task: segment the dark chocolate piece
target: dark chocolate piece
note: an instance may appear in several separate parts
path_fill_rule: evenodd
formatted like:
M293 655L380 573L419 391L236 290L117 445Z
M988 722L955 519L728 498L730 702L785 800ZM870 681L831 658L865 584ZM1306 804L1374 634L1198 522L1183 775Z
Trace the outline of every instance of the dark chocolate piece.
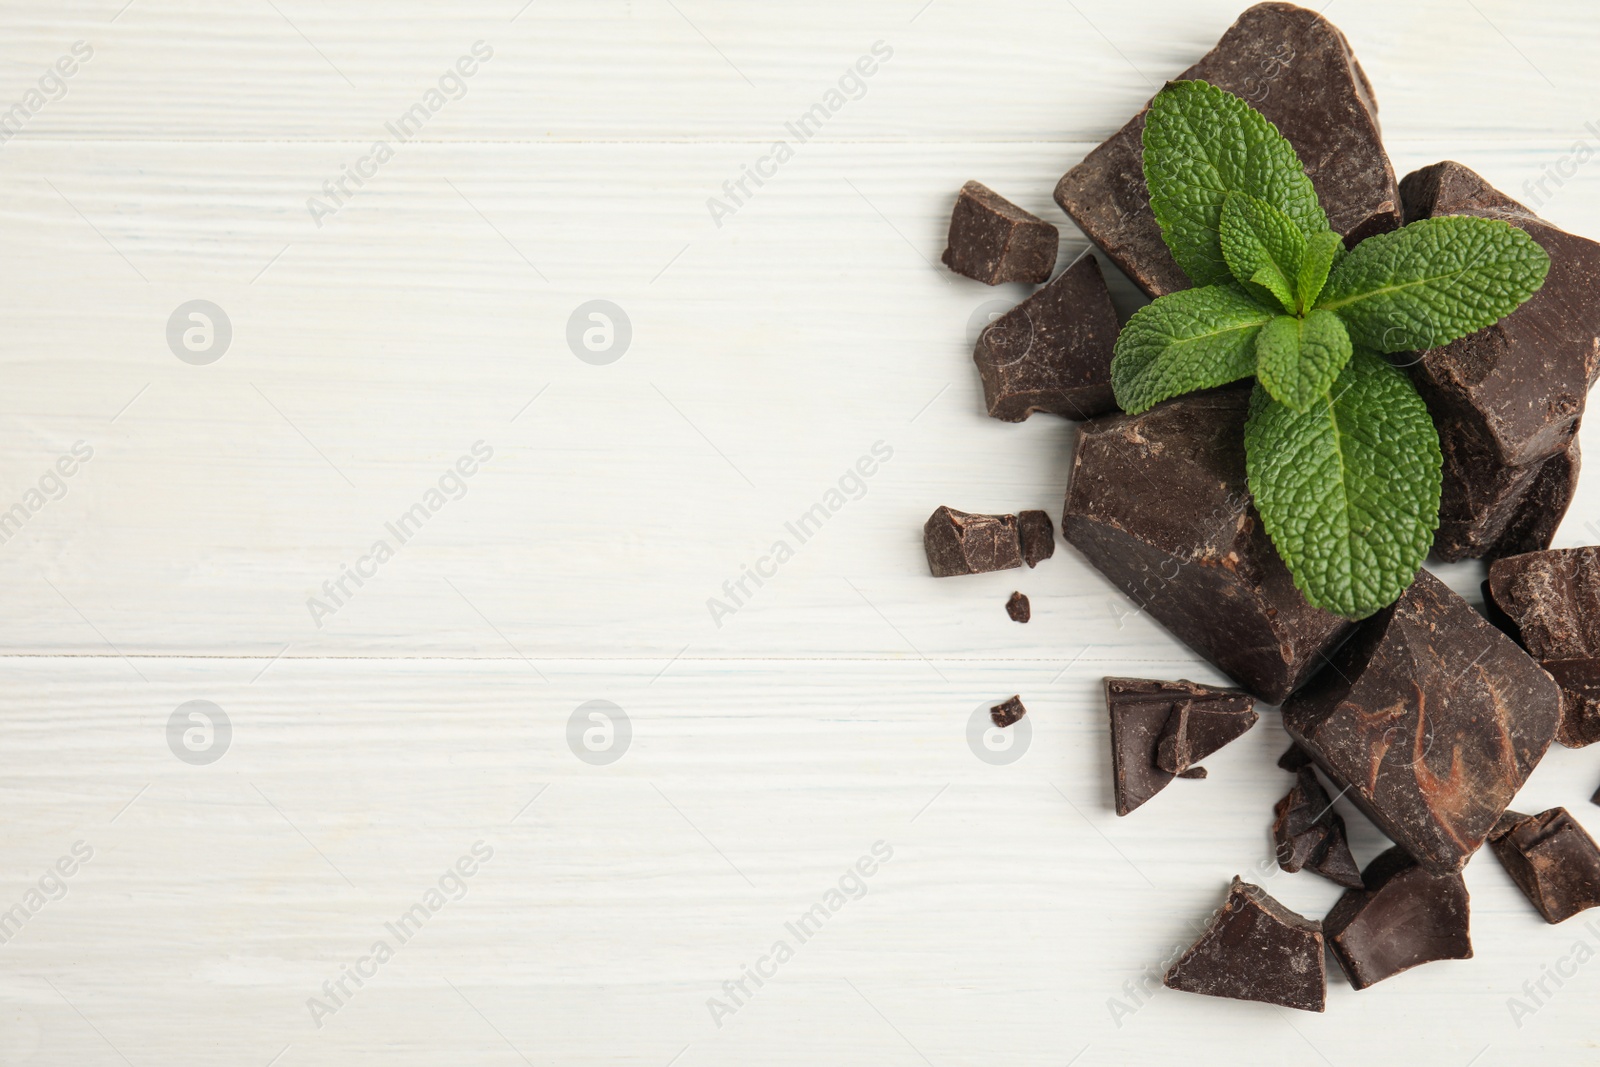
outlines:
M1562 692L1562 717L1556 740L1568 747L1582 747L1600 740L1600 546L1532 552L1500 559L1491 564L1486 585L1486 602L1512 622L1510 632L1557 682Z
M1532 816L1506 811L1490 834L1491 848L1510 876L1548 923L1556 924L1600 903L1600 850L1593 839L1562 806Z
M1172 989L1213 996L1255 1001L1318 1012L1325 1009L1326 981L1322 924L1290 911L1259 887L1234 877L1226 900L1207 930L1163 975L1163 984Z
M991 707L991 719L997 727L1003 728L1008 727L1021 719L1026 714L1026 710L1018 695L1014 695L998 705Z
M1361 885L1361 876L1349 848L1344 821L1332 808L1332 803L1310 765L1298 768L1296 785L1276 804L1273 830L1279 867L1291 873L1307 868L1347 888Z
M1180 639L1265 702L1278 704L1321 666L1323 656L1342 641L1354 624L1307 604L1272 545L1252 505L1246 483L1242 440L1249 390L1233 389L1191 395L1164 403L1142 414L1111 416L1078 426L1075 454L1062 523L1063 535L1112 581Z
M1005 282L1041 283L1049 279L1056 262L1059 238L1056 227L1019 207L975 181L968 181L960 190L950 223L947 247L941 261L953 271L991 286Z
M1018 526L1023 558L1030 569L1036 566L1039 562L1052 556L1055 548L1054 528L1049 514L1042 510L1026 510L1018 513Z
M1323 920L1323 930L1335 958L1355 989L1359 990L1418 965L1438 960L1469 959L1473 956L1469 933L1469 897L1460 874L1432 874L1421 867L1398 845L1379 855L1370 863L1355 886L1345 893Z
M1445 562L1489 556L1507 534L1510 526L1523 512L1523 504L1533 490L1543 469L1543 461L1522 467L1507 466L1475 440L1463 421L1432 408L1438 430L1443 464L1439 524L1432 547L1432 555Z
M988 415L1006 421L1019 423L1038 410L1081 421L1116 410L1109 371L1119 323L1097 261L1092 254L1084 253L1049 283L981 331L973 356L983 383Z
M1553 740L1560 714L1559 687L1513 642L1425 569L1395 604L1371 617L1333 658L1328 669L1284 705L1281 718L1288 732L1328 776L1383 832L1434 873L1457 872L1480 845Z
M1478 446L1500 464L1522 467L1564 451L1576 430L1588 389L1600 371L1600 303L1592 296L1600 286L1600 244L1560 230L1491 186L1468 168L1448 160L1409 174L1400 185L1406 221L1442 215L1468 215L1500 219L1526 232L1550 254L1551 267L1543 287L1519 308L1492 326L1423 354L1414 374L1419 388L1439 424L1456 422L1466 429Z
M1118 815L1127 815L1169 784L1175 774L1157 764L1157 752L1168 723L1183 703L1235 713L1251 707L1250 697L1240 691L1206 686L1183 680L1175 682L1125 678L1105 678L1104 687L1111 728L1115 805ZM1205 769L1189 766L1178 777L1205 778Z
M1371 87L1342 32L1315 12L1286 3L1262 3L1246 10L1210 52L1177 77L1205 81L1241 96L1272 121L1297 150L1334 230L1346 236L1347 244L1400 226L1400 199L1393 170L1382 146ZM1146 294L1155 297L1191 286L1168 252L1152 212L1142 167L1142 138L1146 113L1144 109L1064 176L1055 190L1055 200L1079 226Z
M1580 439L1575 433L1566 451L1544 460L1506 524L1502 533L1485 556L1490 560L1549 548L1574 496L1581 467Z
M1254 726L1260 717L1254 709L1254 699L1241 692L1233 697L1208 700L1182 700L1175 704L1157 744L1156 763L1164 770L1180 775Z
M1028 597L1019 591L1014 591L1006 604L1007 613L1013 622L1024 623L1029 622L1031 617L1031 607Z
M941 505L927 520L924 527L924 545L931 572L936 577L983 573L1018 567L1023 565L1015 515L971 514Z
M1279 757L1277 764L1281 769L1291 772L1296 772L1301 768L1312 763L1311 757L1307 754L1298 745L1291 743L1288 749Z

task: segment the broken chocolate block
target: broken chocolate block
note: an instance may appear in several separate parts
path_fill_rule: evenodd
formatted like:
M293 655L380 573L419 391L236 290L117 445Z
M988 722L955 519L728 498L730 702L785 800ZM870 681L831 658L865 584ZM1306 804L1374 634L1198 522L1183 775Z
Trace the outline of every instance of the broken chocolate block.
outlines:
M1344 821L1332 808L1332 804L1310 765L1298 768L1296 785L1276 804L1273 829L1279 866L1290 874L1307 868L1345 887L1361 886L1361 876L1349 848Z
M1470 959L1473 955L1469 934L1469 897L1460 874L1433 874L1418 866L1403 848L1396 846L1377 856L1362 874L1362 880L1339 900L1323 921L1323 931L1334 955L1354 988L1358 990L1418 965L1437 960Z
M1049 279L1056 263L1059 237L1056 227L1017 206L976 181L969 181L961 188L951 219L948 244L941 261L955 272L989 285L1011 282L1042 283Z
M1248 711L1252 724L1255 716L1249 696L1236 690L1215 688L1182 680L1175 682L1122 678L1106 678L1104 684L1111 729L1115 803L1118 815L1127 815L1165 787L1175 775L1157 763L1158 748L1172 718L1183 703L1212 708L1238 716ZM1189 766L1176 774L1181 778L1205 778L1205 769Z
M982 378L988 415L1006 421L1019 423L1038 410L1077 420L1088 419L1116 410L1109 368L1120 325L1096 259L1087 253L1079 257L1055 279L989 325L980 333L973 357Z
M1052 556L1055 548L1053 524L1047 512L1040 510L1026 510L1018 513L1018 526L1023 558L1030 569L1036 566L1039 562Z
M1486 588L1486 606L1510 620L1509 632L1561 686L1562 714L1556 740L1568 747L1582 747L1600 740L1600 546L1532 552L1500 559L1491 564Z
M1006 611L1012 621L1020 623L1028 623L1031 617L1031 607L1028 597L1018 591L1014 591L1006 604Z
M1016 694L990 709L991 719L997 727L1003 728L1008 727L1021 719L1026 713L1026 709Z
M1560 714L1560 693L1554 681L1516 645L1425 569L1395 604L1368 619L1317 678L1283 705L1282 720L1291 737L1383 832L1434 873L1458 872L1480 845L1553 740Z
M1409 174L1400 185L1406 221L1443 215L1471 215L1502 220L1526 232L1548 252L1552 266L1542 288L1516 310L1492 326L1423 354L1414 376L1438 424L1460 423L1479 448L1500 464L1519 468L1565 451L1580 418L1587 392L1600 372L1600 303L1592 296L1600 284L1600 244L1558 229L1494 188L1468 168L1448 160Z
M971 514L941 506L927 520L924 527L924 545L931 572L936 577L982 573L1020 567L1022 562L1016 515Z
M1292 743L1289 747L1278 759L1277 766L1292 773L1312 763L1311 757L1296 745Z
M1257 886L1234 878L1226 901L1206 931L1163 975L1163 984L1172 989L1213 996L1255 1001L1318 1012L1325 1010L1326 983L1322 925L1290 911Z
M1580 438L1575 434L1566 450L1543 461L1506 524L1500 536L1485 555L1490 560L1549 548L1556 532L1572 501L1581 467Z
M1254 700L1246 694L1240 693L1232 697L1203 700L1182 700L1175 704L1158 742L1156 753L1156 765L1169 772L1180 775L1205 758L1249 730L1260 718L1254 708Z
M1063 536L1116 585L1172 633L1264 701L1277 704L1319 668L1323 656L1342 641L1354 624L1306 603L1270 541L1252 505L1246 484L1242 434L1250 391L1231 389L1197 394L1161 404L1143 414L1111 416L1080 425L1062 522Z
M1548 923L1556 924L1600 903L1600 847L1563 807L1555 807L1532 817L1507 810L1494 828L1490 838L1493 851L1510 876Z
M1246 10L1211 51L1177 77L1181 80L1201 80L1241 96L1270 120L1296 149L1335 231L1345 236L1347 245L1400 226L1400 199L1393 170L1381 144L1372 89L1342 32L1318 14L1287 3L1261 3ZM1055 200L1079 226L1146 294L1155 297L1190 287L1190 282L1171 257L1152 212L1142 166L1142 140L1146 111L1142 111L1065 175L1056 186Z

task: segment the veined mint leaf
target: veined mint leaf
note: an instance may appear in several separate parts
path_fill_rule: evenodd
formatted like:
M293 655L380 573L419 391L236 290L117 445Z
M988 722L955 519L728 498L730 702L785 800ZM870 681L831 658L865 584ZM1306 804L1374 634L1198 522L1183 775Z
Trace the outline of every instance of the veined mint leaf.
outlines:
M1198 80L1169 83L1150 103L1143 135L1143 168L1154 212L1175 261L1196 286L1224 284L1230 276L1218 236L1226 193L1237 190L1263 200L1285 214L1308 236L1328 229L1328 222L1311 182L1291 145L1264 116L1233 94Z
M1416 221L1395 232L1370 237L1348 253L1333 272L1316 306L1338 313L1355 343L1385 353L1436 347L1495 323L1540 289L1550 266L1548 254L1525 233L1502 220L1467 216L1446 216Z
M1296 283L1299 308L1302 312L1313 307L1325 286L1331 270L1343 257L1345 250L1342 237L1330 230L1313 235L1308 240L1307 248Z
M1328 393L1330 387L1351 357L1352 344L1338 316L1331 312L1316 309L1303 319L1291 315L1277 316L1259 332L1256 344L1257 360L1256 377L1272 398L1300 413L1306 413Z
M1256 365L1255 336L1274 314L1232 286L1209 286L1166 295L1134 313L1116 340L1111 368L1114 393L1119 406L1129 413L1139 413L1170 397L1235 381L1253 375Z
M1302 593L1311 604L1352 619L1363 618L1393 602L1411 583L1431 544L1438 521L1442 457L1432 417L1407 377L1374 353L1357 349L1330 392L1307 413L1298 413L1276 401L1258 383L1245 432L1247 479L1264 526Z
M1307 247L1307 238L1293 221L1269 203L1238 190L1230 190L1225 196L1220 221L1219 238L1223 257L1234 277L1259 301L1270 306L1275 301L1291 316L1298 311L1295 288Z

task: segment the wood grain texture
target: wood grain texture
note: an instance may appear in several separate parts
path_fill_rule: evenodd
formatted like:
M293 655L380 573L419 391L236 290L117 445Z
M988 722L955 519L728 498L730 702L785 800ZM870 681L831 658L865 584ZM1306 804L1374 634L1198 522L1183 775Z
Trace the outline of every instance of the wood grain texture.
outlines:
M79 40L94 54L1 148L0 513L82 440L94 454L0 551L0 764L1 914L81 839L95 854L0 950L0 1064L406 1063L857 1064L1434 1063L1590 1063L1597 973L1583 966L1519 1025L1506 1006L1593 933L1545 926L1491 859L1470 864L1476 960L1426 967L1357 995L1336 981L1325 1017L1169 994L1130 996L1221 899L1228 879L1269 857L1270 806L1288 787L1276 714L1127 820L1111 813L1101 675L1221 678L1141 616L1064 544L1036 570L936 581L927 577L918 531L933 507L1060 513L1072 426L1043 415L1013 426L984 417L968 328L975 313L1022 299L934 269L955 190L974 177L1063 228L1063 263L1086 245L1049 199L1055 179L1221 34L1238 5L951 0L761 5L702 0L344 4L100 1L1 5L0 116ZM1549 172L1540 211L1575 232L1600 235L1600 166L1569 166L1600 93L1589 51L1600 13L1576 3L1338 0L1330 7L1374 82L1397 171L1454 157L1517 197ZM319 1029L306 1005L480 839L495 857ZM879 40L894 51L854 98L719 227L706 206ZM881 839L895 856L722 1027L706 1007ZM494 456L333 614L316 621L307 606L480 440ZM480 39L494 56L320 226L308 206ZM706 606L881 442L893 455L720 626ZM235 732L221 761L193 767L168 749L168 718L193 698L222 705ZM234 338L220 361L194 367L168 350L167 318L193 298L225 308ZM634 336L622 360L594 367L568 349L568 318L593 298L625 308ZM1565 804L1584 822L1596 759L1558 749L1518 795L1521 811ZM615 764L588 766L566 740L575 708L600 698L624 708L634 740ZM1021 693L1033 739L1017 763L989 765L968 746L971 715ZM1600 482L1584 481L1557 545L1600 541ZM1305 874L1264 881L1289 906L1320 915L1336 890ZM1384 847L1375 830L1340 800L1361 861ZM1031 596L1034 621L1014 625L1002 608L1013 588ZM1475 600L1481 565L1438 568Z

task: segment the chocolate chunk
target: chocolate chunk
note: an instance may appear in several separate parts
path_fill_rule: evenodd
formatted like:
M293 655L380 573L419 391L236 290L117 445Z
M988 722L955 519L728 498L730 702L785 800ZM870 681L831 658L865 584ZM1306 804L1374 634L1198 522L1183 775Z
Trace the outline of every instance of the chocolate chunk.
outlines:
M1056 264L1059 236L1055 226L1018 207L975 180L968 182L961 188L951 219L947 248L941 259L954 272L990 285L1011 282L1038 284L1048 280Z
M927 520L924 527L924 545L931 572L936 577L982 573L1020 567L1022 562L1016 515L971 514L941 505Z
M1432 872L1458 871L1478 847L1551 743L1560 715L1559 688L1517 645L1487 622L1456 594L1425 570L1395 604L1368 619L1317 678L1283 705L1282 720L1289 734L1380 829Z
M991 719L997 727L1003 728L1008 727L1021 719L1026 713L1026 709L1016 694L1001 703L991 708Z
M1325 1008L1326 980L1322 925L1290 911L1260 888L1234 877L1225 904L1216 912L1211 925L1162 977L1168 988L1206 995L1261 1002L1319 1012Z
M1249 730L1260 718L1254 708L1254 700L1246 694L1240 693L1231 697L1206 700L1182 700L1176 703L1159 739L1156 752L1156 765L1171 773L1181 775L1200 761Z
M1298 768L1296 785L1276 804L1273 828L1278 863L1283 870L1292 873L1308 868L1348 888L1361 885L1361 877L1349 848L1344 821L1332 808L1332 803L1310 765Z
M1111 416L1080 425L1062 524L1063 536L1106 576L1175 635L1261 699L1276 704L1314 673L1327 653L1351 631L1352 623L1307 604L1273 547L1250 502L1245 476L1243 430L1249 393L1241 388L1188 396L1161 404L1144 414Z
M1028 597L1019 591L1014 591L1006 604L1007 613L1013 622L1024 623L1029 622L1031 617L1031 607Z
M1241 96L1274 123L1296 149L1335 231L1345 235L1347 244L1400 226L1400 199L1392 167L1382 147L1371 86L1340 30L1316 13L1287 3L1262 3L1247 9L1209 53L1177 77L1205 81ZM1152 298L1191 286L1168 252L1151 209L1142 167L1142 138L1146 114L1143 110L1060 180L1054 197L1082 231Z
M1507 810L1490 834L1491 848L1510 876L1548 923L1556 924L1600 903L1600 850L1593 839L1563 807L1555 807L1532 817Z
M1446 161L1409 174L1400 185L1406 221L1448 214L1501 219L1524 231L1549 252L1551 267L1542 289L1511 314L1488 328L1423 354L1414 376L1438 424L1459 423L1480 450L1502 465L1521 467L1565 451L1577 427L1587 392L1600 372L1600 302L1592 296L1600 286L1600 244L1562 231L1490 185L1462 164Z
M1053 524L1047 512L1040 510L1026 510L1018 513L1018 525L1023 557L1029 568L1035 567L1039 562L1052 556L1055 548Z
M1433 409L1443 459L1439 526L1432 547L1433 556L1447 562L1489 556L1502 540L1538 481L1544 461L1519 467L1505 465L1477 441L1463 422L1438 409Z
M1355 989L1359 990L1418 965L1436 960L1469 959L1473 956L1469 933L1469 897L1460 874L1433 874L1418 866L1402 847L1395 846L1370 862L1357 885L1343 895L1323 921L1323 930L1335 958Z
M1572 501L1581 467L1580 438L1575 434L1566 451L1544 460L1505 526L1503 532L1486 555L1490 560L1548 548Z
M1289 747L1278 759L1277 764L1280 768L1292 773L1312 763L1311 757L1307 754L1297 745L1292 743Z
M1563 745L1576 748L1600 741L1600 547L1531 552L1498 560L1491 565L1485 586L1486 604L1511 621L1508 632L1525 647L1561 687L1562 720L1555 739Z
M1078 258L1055 279L991 323L980 333L973 357L982 378L988 415L1009 422L1021 422L1037 410L1081 421L1116 410L1110 375L1110 362L1120 325L1095 256L1086 253Z
M1118 815L1127 815L1170 783L1175 774L1157 764L1157 751L1169 721L1181 704L1189 703L1239 713L1238 709L1250 707L1248 695L1235 690L1210 687L1182 680L1176 682L1123 678L1106 678L1104 684L1111 729L1115 804ZM1205 778L1203 768L1187 767L1179 777Z

